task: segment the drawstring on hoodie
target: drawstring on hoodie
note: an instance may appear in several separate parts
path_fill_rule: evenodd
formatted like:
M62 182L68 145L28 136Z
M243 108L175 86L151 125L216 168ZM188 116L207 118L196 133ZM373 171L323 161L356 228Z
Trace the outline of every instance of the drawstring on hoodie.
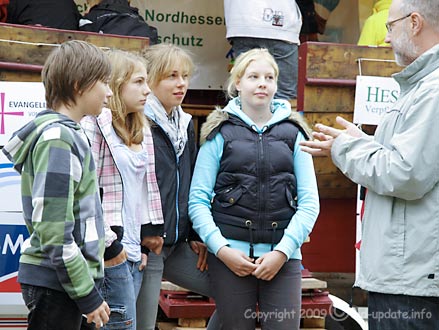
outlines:
M276 230L278 226L278 223L276 222L272 222L272 238L271 247L271 251L273 251L275 242L275 238Z
M250 220L246 220L245 225L248 227L249 231L250 241L249 256L250 258L254 258L254 247L253 240L252 225L252 221Z

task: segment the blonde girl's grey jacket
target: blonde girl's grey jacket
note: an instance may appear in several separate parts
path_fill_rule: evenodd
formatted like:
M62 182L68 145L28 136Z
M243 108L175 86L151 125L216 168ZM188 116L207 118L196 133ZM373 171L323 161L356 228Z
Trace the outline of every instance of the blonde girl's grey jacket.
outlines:
M400 98L386 114L378 128L374 139L366 137L352 138L343 133L335 139L332 150L332 157L336 165L353 181L368 188L365 204L365 211L362 223L362 244L360 250L360 274L355 284L366 290L383 293L425 296L439 296L439 51L439 45L436 45L399 73L393 76L401 86Z

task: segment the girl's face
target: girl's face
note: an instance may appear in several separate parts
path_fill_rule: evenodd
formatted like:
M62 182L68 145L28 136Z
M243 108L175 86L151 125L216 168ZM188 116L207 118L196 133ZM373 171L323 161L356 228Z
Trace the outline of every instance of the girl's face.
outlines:
M173 108L173 107L181 105L186 94L189 83L189 74L181 69L180 63L175 63L169 72L163 79L159 81L157 85L152 88L154 94L162 104L168 114L170 114Z
M147 76L146 67L140 64L136 66L136 67L128 81L123 84L121 91L121 95L122 101L125 105L127 113L142 112L148 95L151 91L147 83Z
M277 84L275 76L275 70L269 62L261 58L252 61L247 67L242 77L237 80L236 88L240 93L241 102L244 108L257 109L261 109L265 110L270 108L270 104L277 89Z

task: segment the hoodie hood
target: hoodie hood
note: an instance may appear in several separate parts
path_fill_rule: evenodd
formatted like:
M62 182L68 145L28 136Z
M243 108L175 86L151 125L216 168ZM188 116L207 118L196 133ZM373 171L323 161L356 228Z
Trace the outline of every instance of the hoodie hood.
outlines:
M80 130L80 125L65 115L59 113L52 110L46 110L37 114L34 120L31 121L14 133L12 137L2 150L8 159L14 164L14 168L21 174L23 164L29 154L31 153L34 146L44 129L50 125L56 123L60 123L70 128Z
M273 115L271 119L261 128L257 128L255 124L241 109L239 98L237 97L229 101L229 102L224 109L218 108L211 112L202 126L200 136L200 140L201 144L205 142L209 135L219 127L225 121L229 118L229 114L235 115L248 125L252 127L255 131L261 132L281 121L286 120L290 120L298 126L307 139L311 136L311 131L300 113L292 110L289 102L281 99L274 99L271 104L271 107Z

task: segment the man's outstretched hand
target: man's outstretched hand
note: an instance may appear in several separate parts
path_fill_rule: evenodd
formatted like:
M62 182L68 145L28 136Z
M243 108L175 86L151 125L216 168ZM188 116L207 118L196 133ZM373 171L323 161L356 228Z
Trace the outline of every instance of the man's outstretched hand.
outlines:
M337 116L335 121L344 128L344 130L335 128L321 124L316 124L315 129L312 133L314 140L300 142L301 147L302 146L301 150L306 152L314 156L330 156L333 143L335 138L339 136L340 134L345 133L353 137L360 137L362 133L360 129L357 126L341 117Z

